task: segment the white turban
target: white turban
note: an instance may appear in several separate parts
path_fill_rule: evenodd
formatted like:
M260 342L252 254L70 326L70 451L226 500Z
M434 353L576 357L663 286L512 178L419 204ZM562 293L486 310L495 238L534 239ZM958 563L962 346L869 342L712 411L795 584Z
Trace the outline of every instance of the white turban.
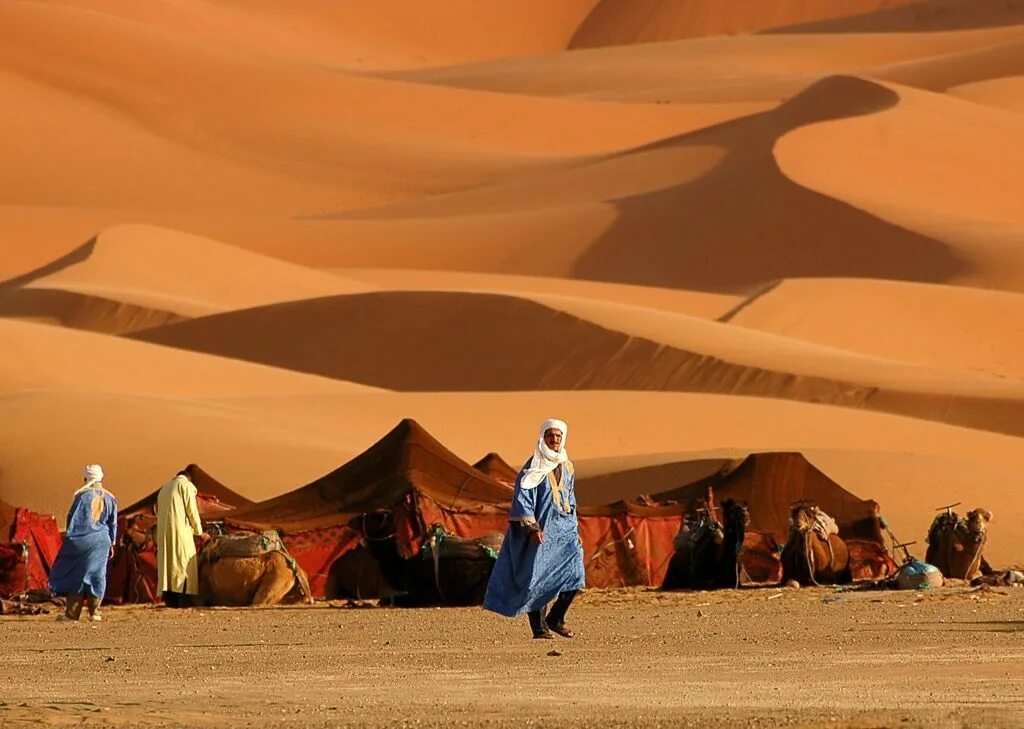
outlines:
M532 489L539 485L555 468L567 462L568 456L566 451L567 427L566 422L555 419L547 419L541 426L536 450L519 483L521 489ZM559 430L562 434L562 439L558 451L551 450L544 441L545 433L551 429Z
M86 466L83 471L83 475L85 483L79 490L80 492L93 487L97 484L101 484L104 478L104 473L102 467L98 464L92 464Z

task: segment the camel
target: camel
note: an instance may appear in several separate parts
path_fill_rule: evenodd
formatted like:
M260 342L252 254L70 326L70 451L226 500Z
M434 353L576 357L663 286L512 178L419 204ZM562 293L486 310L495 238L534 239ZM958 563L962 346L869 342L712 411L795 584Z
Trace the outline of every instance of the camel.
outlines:
M675 550L666 572L661 588L665 590L705 588L716 586L720 583L721 566L725 536L722 525L713 517L713 509L698 509L701 518L697 521L685 518L675 542Z
M984 557L988 525L992 518L992 513L985 509L977 508L968 513L966 519L962 519L950 509L935 518L930 528L927 540L928 544L925 561L937 567L944 577L958 579L970 580L981 574L988 575L993 571Z
M286 551L271 544L270 550L254 554L236 554L242 550L231 546L239 541L239 537L216 537L207 544L199 556L199 602L210 605L241 606L264 606L313 602L306 574ZM253 536L241 538L252 540Z
M750 522L749 510L746 504L741 504L731 499L727 499L723 504L723 516L724 524L723 543L720 555L720 563L717 582L722 586L739 588L743 571L740 556L745 542L746 530Z
M828 517L816 507L801 505L792 509L790 534L782 552L783 584L793 581L803 585L837 584L851 581L848 550L844 541L835 533L828 533L820 527L822 517Z

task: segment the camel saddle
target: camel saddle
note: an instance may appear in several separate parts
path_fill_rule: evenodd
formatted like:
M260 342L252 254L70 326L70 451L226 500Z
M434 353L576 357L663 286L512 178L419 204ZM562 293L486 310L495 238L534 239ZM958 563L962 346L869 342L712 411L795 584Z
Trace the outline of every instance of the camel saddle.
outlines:
M267 530L259 534L248 534L221 536L214 539L205 547L202 553L204 560L211 563L225 557L252 557L277 551L288 553L278 533L274 530Z
M424 542L422 552L424 557L443 559L496 559L504 539L504 535L498 532L491 532L475 538L464 538L448 533L439 525L435 525L428 535Z

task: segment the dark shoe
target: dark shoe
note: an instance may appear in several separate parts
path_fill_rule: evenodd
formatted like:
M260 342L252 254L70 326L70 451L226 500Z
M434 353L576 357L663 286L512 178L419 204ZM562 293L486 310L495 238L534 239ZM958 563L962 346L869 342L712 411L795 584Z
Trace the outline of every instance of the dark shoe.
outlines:
M549 631L545 631L538 633L534 633L533 638L535 639L554 640L554 635Z
M575 636L574 632L570 630L563 624L559 624L557 625L549 625L550 630L565 638L574 638Z

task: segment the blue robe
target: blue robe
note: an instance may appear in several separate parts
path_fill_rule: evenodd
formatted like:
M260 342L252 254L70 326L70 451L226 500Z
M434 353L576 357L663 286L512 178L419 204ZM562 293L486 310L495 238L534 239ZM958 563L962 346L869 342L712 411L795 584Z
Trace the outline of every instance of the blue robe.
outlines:
M563 466L561 483L556 483L553 472L533 489L521 489L520 484L529 460L517 477L510 514L510 524L490 578L484 602L484 608L508 617L543 609L561 593L585 587L583 552L578 529L573 467L570 461ZM515 522L533 517L544 533L544 543L539 545L529 537L528 531Z
M66 532L60 549L52 567L49 580L51 592L62 595L90 595L101 599L105 594L108 557L116 536L117 507L115 497L104 489L100 490L90 488L76 494L69 512ZM103 500L103 507L98 522L92 519L92 501L98 494Z

